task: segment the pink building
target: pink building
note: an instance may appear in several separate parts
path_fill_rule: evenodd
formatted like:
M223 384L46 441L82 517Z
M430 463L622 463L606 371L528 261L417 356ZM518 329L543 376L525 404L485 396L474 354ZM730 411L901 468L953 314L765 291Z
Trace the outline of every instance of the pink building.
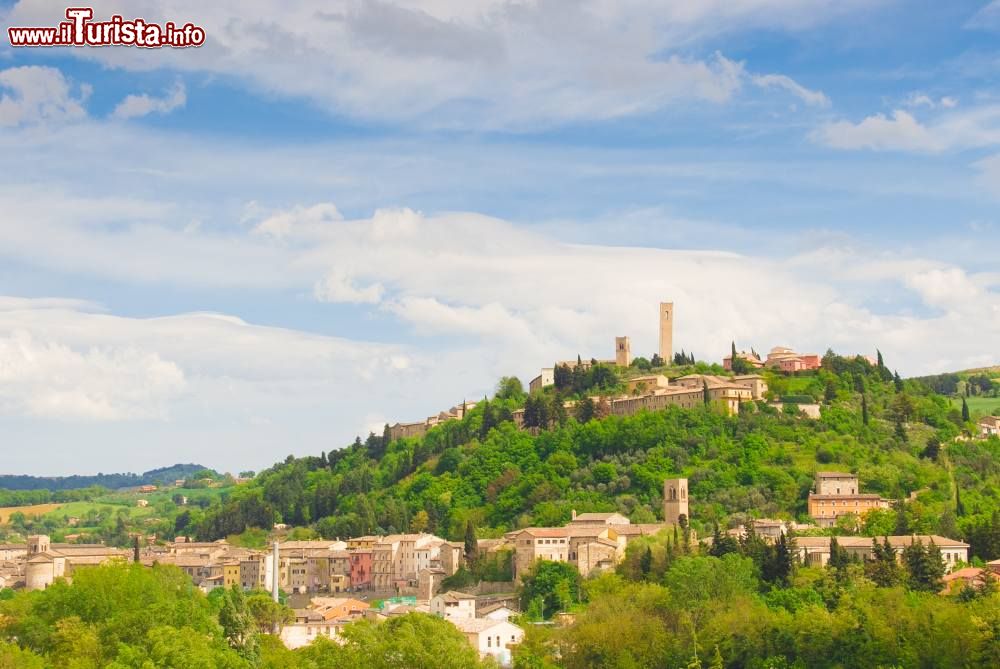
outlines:
M370 589L372 582L372 559L373 555L371 550L354 550L350 552L350 569L351 587L355 589Z

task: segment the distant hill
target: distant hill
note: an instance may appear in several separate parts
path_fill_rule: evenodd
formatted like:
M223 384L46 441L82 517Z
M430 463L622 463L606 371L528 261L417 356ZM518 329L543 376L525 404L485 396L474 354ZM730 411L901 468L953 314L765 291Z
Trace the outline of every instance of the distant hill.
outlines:
M54 491L100 486L112 489L143 485L155 485L163 483L171 483L176 480L185 478L197 472L209 469L201 465L190 463L180 464L150 470L141 474L129 473L96 474L83 476L77 475L62 477L40 477L24 475L0 475L0 489L17 490L31 490L46 489Z

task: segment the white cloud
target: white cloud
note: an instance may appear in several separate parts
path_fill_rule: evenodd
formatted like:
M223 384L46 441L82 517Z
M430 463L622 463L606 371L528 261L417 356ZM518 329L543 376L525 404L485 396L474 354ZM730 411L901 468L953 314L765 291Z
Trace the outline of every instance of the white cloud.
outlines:
M15 126L80 119L86 116L83 104L90 92L90 88L83 85L75 95L69 82L57 68L39 66L24 66L10 68L0 71L0 126Z
M26 330L16 329L0 335L0 411L61 420L86 420L109 421L161 418L167 417L166 403L183 391L185 384L184 374L176 364L153 353L140 351L130 347L76 349L55 341L38 339Z
M760 88L780 88L788 91L810 106L826 107L830 106L830 99L821 91L811 90L803 86L788 76L775 74L755 75L751 77L752 82Z
M890 118L882 114L873 115L856 124L846 121L840 121L827 124L821 127L813 137L832 148L845 149L903 150L933 152L944 150L947 146L944 142L908 112L901 110L895 110Z
M151 0L105 2L100 11L161 21L193 21L207 29L206 45L187 50L77 49L71 55L134 70L170 68L240 77L264 92L309 99L330 111L362 118L411 121L442 126L520 127L569 121L615 118L690 102L725 103L741 86L741 66L722 56L701 59L688 56L707 39L745 29L799 30L872 4L858 0L716 0L694 3L684 0L586 0L576 3L447 0L417 1L294 0L283 4L281 13L264 0L205 3L188 0L165 5ZM44 0L21 0L9 12L6 23L18 25L49 25L60 19Z
M118 119L128 119L142 117L152 113L166 114L185 105L186 101L186 90L183 82L178 81L161 97L153 97L147 94L130 94L118 104L112 113L112 117Z
M944 112L928 124L922 123L912 114L903 110L895 110L890 118L880 113L868 117L856 124L848 121L831 122L822 126L813 133L813 139L819 142L838 149L866 149L923 152L933 153L957 149L977 148L1000 144L1000 107L989 105L958 111Z

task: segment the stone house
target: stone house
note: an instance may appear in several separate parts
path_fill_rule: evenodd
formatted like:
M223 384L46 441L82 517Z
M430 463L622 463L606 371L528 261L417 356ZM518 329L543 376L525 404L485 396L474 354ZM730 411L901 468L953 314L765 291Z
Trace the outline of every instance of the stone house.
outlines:
M434 615L451 620L476 618L476 596L456 591L449 591L435 596L430 599L430 612Z

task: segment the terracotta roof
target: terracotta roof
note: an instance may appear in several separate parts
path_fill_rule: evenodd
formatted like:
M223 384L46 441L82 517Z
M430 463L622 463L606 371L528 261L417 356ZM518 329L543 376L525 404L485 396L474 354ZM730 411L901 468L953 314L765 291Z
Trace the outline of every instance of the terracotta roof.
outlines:
M815 475L819 478L858 478L855 474L850 473L838 472L826 472L818 471Z

